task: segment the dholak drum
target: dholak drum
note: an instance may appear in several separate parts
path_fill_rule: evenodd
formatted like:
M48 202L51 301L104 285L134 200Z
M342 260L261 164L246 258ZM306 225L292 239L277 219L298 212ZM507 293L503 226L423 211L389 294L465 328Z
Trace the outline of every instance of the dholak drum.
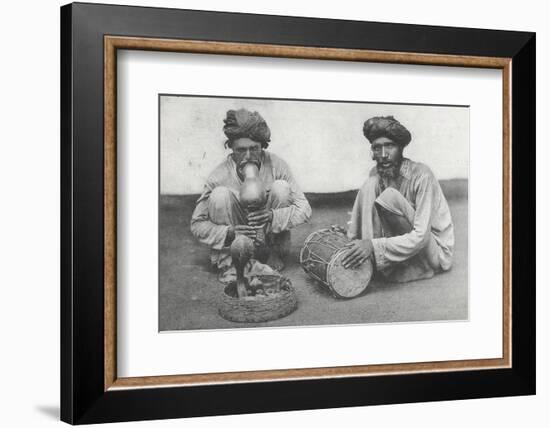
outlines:
M345 298L352 298L357 296L365 290L369 284L373 273L373 266L371 258L354 269L345 269L340 261L349 249L344 247L351 242L349 238L337 226L317 231L308 236L300 253L300 262L304 270L313 277L327 286L336 297Z

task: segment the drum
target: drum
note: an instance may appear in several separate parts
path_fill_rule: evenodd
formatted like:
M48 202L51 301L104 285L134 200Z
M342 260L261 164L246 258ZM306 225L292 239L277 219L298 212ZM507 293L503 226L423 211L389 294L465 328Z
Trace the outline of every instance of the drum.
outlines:
M342 229L335 226L317 231L308 236L300 253L300 262L304 270L311 276L327 286L336 297L345 298L353 298L362 293L369 285L373 272L372 256L358 267L351 269L344 268L340 261L349 249L344 247L351 242Z

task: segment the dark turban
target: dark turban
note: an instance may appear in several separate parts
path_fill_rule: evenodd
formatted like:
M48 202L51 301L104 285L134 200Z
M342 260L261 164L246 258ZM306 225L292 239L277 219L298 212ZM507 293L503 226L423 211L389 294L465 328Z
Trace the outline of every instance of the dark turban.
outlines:
M226 119L224 119L225 126L224 124L223 130L228 139L225 145L231 146L232 141L241 138L249 138L254 141L261 143L263 148L267 147L271 135L270 130L262 116L257 112L251 112L245 109L240 109L238 110L231 110L227 111Z
M374 117L369 119L364 123L363 130L364 135L369 141L372 144L374 140L380 137L386 137L398 144L405 147L411 140L411 134L403 125L392 116L387 116L385 117Z

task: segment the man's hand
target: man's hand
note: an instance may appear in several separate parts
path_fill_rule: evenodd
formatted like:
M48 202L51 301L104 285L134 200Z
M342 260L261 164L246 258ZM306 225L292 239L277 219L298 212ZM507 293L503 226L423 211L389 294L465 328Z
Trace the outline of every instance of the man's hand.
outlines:
M242 235L246 236L254 240L256 237L257 229L251 226L247 225L236 225L235 227L234 225L235 236Z
M349 250L342 260L342 264L345 268L350 269L356 268L366 261L369 258L373 251L373 245L371 239L367 239L363 240L355 240L348 244Z
M238 225L234 226L230 226L228 229L225 242L225 246L230 246L237 235L243 235L248 237L253 240L256 238L257 228L252 227L247 225Z
M271 223L273 219L273 214L272 210L268 209L264 209L260 210L254 211L248 214L247 219L249 226L262 226L266 224Z

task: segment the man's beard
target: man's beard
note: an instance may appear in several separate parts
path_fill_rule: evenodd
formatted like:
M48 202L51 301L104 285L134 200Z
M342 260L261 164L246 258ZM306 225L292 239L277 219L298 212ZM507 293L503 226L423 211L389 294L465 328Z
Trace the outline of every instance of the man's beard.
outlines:
M389 166L385 167L381 166L383 165L377 164L377 171L379 176L384 179L394 179L398 177L400 169L401 163L401 161L393 163Z

